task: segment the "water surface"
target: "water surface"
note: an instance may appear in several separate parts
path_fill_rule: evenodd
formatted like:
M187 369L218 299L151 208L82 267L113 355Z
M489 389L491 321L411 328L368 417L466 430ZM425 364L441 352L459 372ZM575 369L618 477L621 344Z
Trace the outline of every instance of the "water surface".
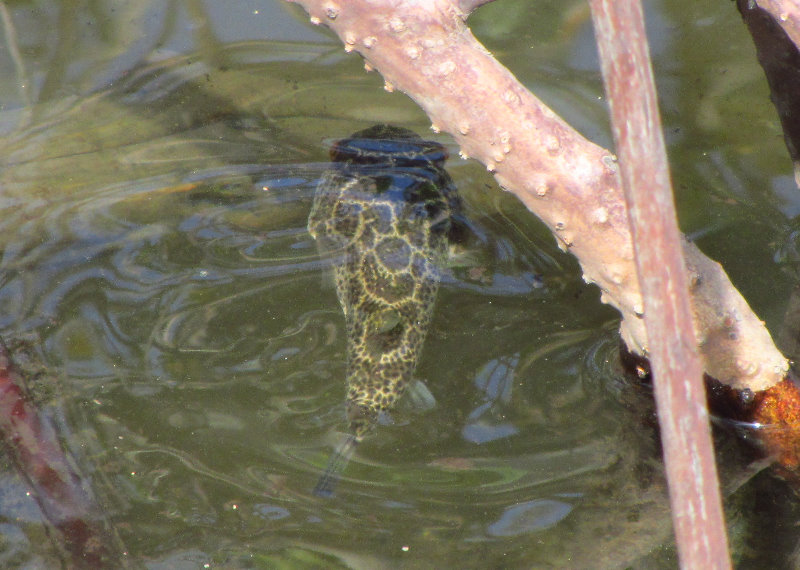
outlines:
M8 4L0 65L6 81L0 86L1 208L0 335L32 340L52 377L32 388L57 411L68 446L100 495L134 562L151 568L274 567L422 568L427 567L677 567L647 394L632 388L619 372L616 312L600 304L598 291L582 283L576 261L559 251L547 231L475 163L461 160L451 138L430 133L428 120L404 95L385 93L378 75L365 73L358 57L346 55L333 35L310 24L298 7L264 0L214 6L193 0L86 4L64 0ZM428 413L405 406L360 447L333 499L321 500L310 492L344 430L344 322L326 264L305 229L308 211L332 141L378 122L392 122L439 141L450 149L448 168L462 196L474 231L446 273L418 374L438 402ZM779 326L795 270L797 195L777 121L748 39L732 5L716 2L653 2L646 7L682 225L705 251L720 261L769 326ZM480 39L528 85L585 135L606 147L611 145L591 28L583 3L504 1L481 9L471 21ZM753 503L780 528L791 528L792 514L774 515L778 491L749 491L756 480L728 501L739 567L763 567L795 544L791 531L754 534ZM33 503L2 500L0 563L5 566L46 566L49 553ZM9 469L0 483L2 497L18 494L23 485ZM742 465L730 459L733 479Z

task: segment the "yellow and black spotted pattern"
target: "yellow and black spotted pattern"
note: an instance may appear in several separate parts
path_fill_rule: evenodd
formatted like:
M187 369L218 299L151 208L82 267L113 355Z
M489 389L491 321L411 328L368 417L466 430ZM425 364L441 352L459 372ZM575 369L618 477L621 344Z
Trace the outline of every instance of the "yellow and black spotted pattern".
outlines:
M308 223L309 231L316 241L321 253L332 260L337 294L345 316L347 340L347 414L352 434L358 442L373 428L380 412L389 410L403 393L416 368L431 317L439 284L439 268L447 253L452 218L459 205L453 183L443 167L447 156L443 145L425 140L408 130L381 124L356 133L334 145L331 150L333 165L318 185Z

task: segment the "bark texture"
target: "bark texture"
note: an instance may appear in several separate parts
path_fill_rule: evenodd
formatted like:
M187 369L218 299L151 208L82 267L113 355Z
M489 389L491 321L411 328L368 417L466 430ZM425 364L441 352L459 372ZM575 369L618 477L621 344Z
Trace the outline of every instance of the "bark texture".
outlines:
M432 130L451 132L464 154L483 162L502 187L516 194L553 232L562 248L578 256L586 281L599 285L604 301L616 307L622 315L621 335L629 349L647 357L650 351L643 320L644 308L638 282L623 192L614 155L582 137L515 79L474 37L465 24L465 8L478 2L458 4L450 0L430 0L423 2L397 0L296 0L310 15L312 23L330 26L341 38L347 52L356 51L364 57L367 69L377 69L384 76L386 90L403 90L422 107L432 120ZM785 378L789 364L777 349L765 327L731 283L720 265L706 257L692 244L684 241L684 254L689 278L695 340L707 374L736 389L764 390Z

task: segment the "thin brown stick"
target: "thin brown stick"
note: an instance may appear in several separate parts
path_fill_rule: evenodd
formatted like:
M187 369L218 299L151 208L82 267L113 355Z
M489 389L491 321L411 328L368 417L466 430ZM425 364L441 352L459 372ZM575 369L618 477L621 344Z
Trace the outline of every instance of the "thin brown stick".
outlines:
M647 354L649 345L642 317L644 311L633 255L633 246L621 184L613 155L582 137L525 88L472 35L462 19L464 15L455 0L430 0L412 5L400 0L295 0L306 8L313 23L327 25L341 37L346 51L358 51L366 60L367 67L382 72L387 90L401 89L415 100L432 120L432 129L449 131L461 146L462 152L483 162L503 187L515 193L554 233L561 246L579 257L585 280L599 285L604 301L616 307L622 315L621 336L634 353ZM722 268L691 244L683 244L690 281L695 333L705 372L734 388L758 391L774 385L785 377L789 364L775 346L767 330L728 279Z
M612 129L617 149L630 226L634 241L635 257L645 309L645 322L651 346L650 359L676 538L682 568L731 568L705 399L702 366L697 352L688 297L688 280L683 258L655 89L645 31L642 7L640 1L590 0L592 14L612 120Z

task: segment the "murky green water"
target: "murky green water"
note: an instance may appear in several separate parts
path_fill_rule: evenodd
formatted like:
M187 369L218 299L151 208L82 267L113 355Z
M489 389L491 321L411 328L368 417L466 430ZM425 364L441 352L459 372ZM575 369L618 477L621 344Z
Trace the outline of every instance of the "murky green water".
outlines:
M100 3L65 1L7 3L0 66L0 188L0 335L32 339L53 376L52 386L38 386L61 416L69 446L94 485L135 563L151 568L470 567L675 568L666 499L651 433L618 369L615 311L600 305L598 292L582 283L575 260L561 253L548 233L478 165L460 160L450 138L430 133L425 116L403 95L384 93L379 76L364 73L359 57L346 55L330 34L309 24L300 9L277 2L202 3L198 0ZM394 122L440 141L452 151L448 165L475 229L464 260L447 271L418 374L437 400L436 409L422 414L406 406L360 448L334 498L323 501L310 493L344 426L344 321L326 268L305 228L310 203L332 141L377 122ZM749 41L732 4L715 2L649 2L654 52L682 224L707 253L719 260L770 327L779 325L797 262L794 243L800 202L777 122ZM504 1L484 8L471 21L480 37L527 85L594 141L611 146L590 24L582 3ZM731 506L740 568L777 563L794 544L791 514L776 515L773 496L760 491L736 493ZM48 544L35 538L40 519L33 502L0 502L0 566L47 567ZM768 539L757 538L750 510L754 503L773 526ZM3 495L19 495L25 487L9 472L0 484Z

